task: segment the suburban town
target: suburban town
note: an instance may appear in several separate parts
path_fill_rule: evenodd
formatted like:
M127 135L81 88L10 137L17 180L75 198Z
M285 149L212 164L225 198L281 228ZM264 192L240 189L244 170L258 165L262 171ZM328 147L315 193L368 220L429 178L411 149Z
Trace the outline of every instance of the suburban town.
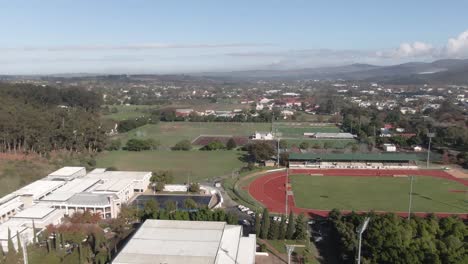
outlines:
M423 5L398 1L390 3L355 2L343 3L261 1L249 3L168 1L96 2L85 0L78 2L5 3L0 12L6 23L0 30L0 218L0 264L151 264L289 264L294 263L317 264L451 264L468 263L468 21L464 12L468 5L427 2ZM438 15L444 22L428 20L422 13Z

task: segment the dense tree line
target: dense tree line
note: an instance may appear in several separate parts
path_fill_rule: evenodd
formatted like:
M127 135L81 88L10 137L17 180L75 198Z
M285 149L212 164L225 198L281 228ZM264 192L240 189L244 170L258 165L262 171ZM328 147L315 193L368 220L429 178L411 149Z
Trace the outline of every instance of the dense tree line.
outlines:
M188 209L193 208L191 209L197 208L194 210L178 210L177 206L174 201L169 201L165 204L165 208L160 208L160 205L154 200L147 201L142 210L135 210L136 217L143 221L147 219L175 220L198 221L221 221L226 222L229 224L238 224L238 219L236 215L232 213L226 213L223 209L219 209L211 210L205 207L201 207L197 204L191 199L186 199L184 202L184 206Z
M20 85L0 84L0 152L30 152L42 154L56 150L81 151L99 151L103 149L106 143L105 131L99 119L99 109L101 102L101 96L89 91L80 89L59 89L52 87L40 87L29 85Z
M430 264L453 263L468 263L468 230L464 222L456 217L438 218L432 215L424 218L413 216L410 221L393 214L376 215L370 212L371 221L363 235L362 246L362 263L395 264L399 263L403 264L422 263ZM332 225L333 233L332 237L343 263L354 263L357 252L358 238L356 232L357 227L362 223L364 216L353 213L345 216L341 215L339 211L335 210L330 213L329 219Z

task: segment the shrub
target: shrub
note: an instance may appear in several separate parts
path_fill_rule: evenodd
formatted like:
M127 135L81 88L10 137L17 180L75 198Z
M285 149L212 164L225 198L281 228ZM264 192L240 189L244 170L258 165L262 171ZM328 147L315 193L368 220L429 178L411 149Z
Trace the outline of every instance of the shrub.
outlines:
M184 151L188 151L192 149L192 146L190 141L188 140L182 140L175 144L172 148L172 150L180 151L180 150Z

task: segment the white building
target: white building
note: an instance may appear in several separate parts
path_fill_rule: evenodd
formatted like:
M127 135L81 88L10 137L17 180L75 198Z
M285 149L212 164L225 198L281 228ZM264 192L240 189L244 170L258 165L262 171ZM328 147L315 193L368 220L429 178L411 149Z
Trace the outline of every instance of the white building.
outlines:
M236 225L229 225L224 222L157 220L147 220L140 228L113 261L113 264L138 264L161 263L220 264L255 264L256 240L255 234L247 237L242 237L242 226Z
M384 144L383 147L386 152L396 152L396 146L393 144Z
M274 138L273 134L270 132L255 132L255 133L251 138L251 139L256 140L273 140Z
M142 192L147 189L152 172L144 172L106 171L106 169L95 169L87 175L85 167L64 167L39 180L31 183L10 194L0 198L0 243L4 244L4 251L8 239L7 234L9 228L12 237L16 236L17 230L22 236L24 232L26 240L31 241L33 221L36 228L41 229L50 224L59 225L66 214L70 216L74 213L89 211L100 214L103 219L118 217L121 205L128 202L138 192Z

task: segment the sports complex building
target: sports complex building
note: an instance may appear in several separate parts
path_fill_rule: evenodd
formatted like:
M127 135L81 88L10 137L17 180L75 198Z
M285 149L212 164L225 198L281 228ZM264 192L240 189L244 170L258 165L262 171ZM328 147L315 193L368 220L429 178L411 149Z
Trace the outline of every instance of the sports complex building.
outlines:
M353 153L339 154L333 153L327 154L305 153L291 153L289 157L289 168L304 169L308 168L313 169L417 169L416 161L420 159L417 155L413 154L399 153L359 153L357 154Z

